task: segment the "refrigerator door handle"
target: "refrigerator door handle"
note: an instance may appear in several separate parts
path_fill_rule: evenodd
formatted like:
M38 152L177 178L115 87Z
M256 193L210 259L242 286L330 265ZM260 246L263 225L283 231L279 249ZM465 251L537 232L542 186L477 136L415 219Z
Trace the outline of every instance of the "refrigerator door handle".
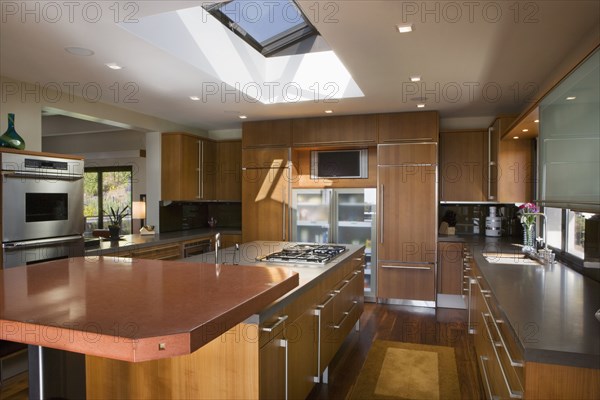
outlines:
M384 185L380 183L380 215L379 219L380 223L380 244L384 244L384 220L385 222L384 215Z

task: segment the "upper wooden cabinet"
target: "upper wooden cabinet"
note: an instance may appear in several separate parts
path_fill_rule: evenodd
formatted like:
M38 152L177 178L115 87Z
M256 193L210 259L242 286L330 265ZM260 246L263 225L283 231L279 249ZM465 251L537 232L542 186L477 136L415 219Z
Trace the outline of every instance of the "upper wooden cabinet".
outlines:
M270 149L267 148L263 149L242 149L242 168L246 169L253 168L277 168L284 167L287 165L290 158L290 148L274 148Z
M377 119L376 115L350 115L348 116L341 116L310 118L302 118L292 120L292 143L294 147L327 146L348 146L357 145L362 146L375 145L377 141Z
M453 202L481 202L486 201L486 194L484 190L484 179L487 175L487 152L486 143L488 132L484 131L467 131L465 132L444 132L440 134L439 157L439 180L440 184L439 191L440 201Z
M398 113L380 114L377 116L378 124L378 143L413 142L437 142L439 137L439 117L437 111L427 111L423 112L412 112Z
M216 191L216 198L219 200L224 200L241 201L241 171L242 145L240 140L234 141L223 141L217 143L217 157L218 161Z
M242 125L242 148L265 147L289 147L291 143L292 122L288 118L287 120L276 120L260 121L244 122Z
M200 138L194 135L183 133L162 133L161 156L161 200L196 200L199 193L199 179L198 175L199 159L199 149L198 142Z

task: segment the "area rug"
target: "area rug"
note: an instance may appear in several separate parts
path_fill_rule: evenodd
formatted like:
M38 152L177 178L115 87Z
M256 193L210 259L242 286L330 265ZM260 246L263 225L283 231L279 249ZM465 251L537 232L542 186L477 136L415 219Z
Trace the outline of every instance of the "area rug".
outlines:
M416 344L399 342L376 340L369 351L367 358L348 397L353 400L373 400L377 399L386 400L406 399L415 400L433 400L460 399L460 389L454 351L452 347Z

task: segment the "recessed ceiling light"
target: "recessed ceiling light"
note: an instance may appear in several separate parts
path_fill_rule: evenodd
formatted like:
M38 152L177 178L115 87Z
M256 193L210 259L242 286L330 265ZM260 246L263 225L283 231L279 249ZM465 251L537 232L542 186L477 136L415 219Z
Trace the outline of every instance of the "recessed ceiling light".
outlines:
M410 24L397 25L397 29L399 33L408 33L413 31L414 30L414 26L412 23Z
M527 132L530 130L528 129L522 129L522 132Z
M201 100L200 99L200 97L198 96L189 96L190 100L197 101Z
M410 77L411 82L417 82L421 81L421 76L415 75L411 76Z
M537 120L534 120L534 123L539 123L539 119L535 119Z
M577 98L574 96L570 96L565 99L569 101L571 100L575 100Z
M417 108L424 108L425 106L425 104L419 104L418 103Z
M119 70L123 68L123 67L115 63L106 63L105 65L109 68L115 70Z
M247 116L245 115L240 115L239 118L242 119L247 119Z
M513 139L519 139L519 136L514 136Z
M324 112L327 114L329 114L333 113L333 110L325 110Z
M80 47L65 47L65 51L73 55L82 56L92 56L95 52L91 50L86 48Z

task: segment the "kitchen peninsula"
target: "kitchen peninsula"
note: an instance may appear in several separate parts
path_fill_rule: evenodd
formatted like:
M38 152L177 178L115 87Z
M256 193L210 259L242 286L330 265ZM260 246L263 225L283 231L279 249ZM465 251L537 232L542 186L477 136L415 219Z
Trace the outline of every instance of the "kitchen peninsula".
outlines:
M219 264L106 257L73 258L0 271L0 339L86 354L86 397L91 398L261 398L278 389L302 393L314 385L315 379L308 387L296 379L288 381L287 374L302 373L301 364L278 365L282 348L291 359L307 352L310 373L318 379L339 345L358 319L362 310L362 297L351 295L350 289L362 289L363 247L351 246L328 265L307 269L303 280L300 267ZM329 317L318 318L318 301L329 299L321 303L341 318L328 331ZM315 332L329 333L323 344L323 358L318 357ZM286 373L280 385L276 375ZM323 331L316 321L323 321ZM285 310L285 318L278 314Z

